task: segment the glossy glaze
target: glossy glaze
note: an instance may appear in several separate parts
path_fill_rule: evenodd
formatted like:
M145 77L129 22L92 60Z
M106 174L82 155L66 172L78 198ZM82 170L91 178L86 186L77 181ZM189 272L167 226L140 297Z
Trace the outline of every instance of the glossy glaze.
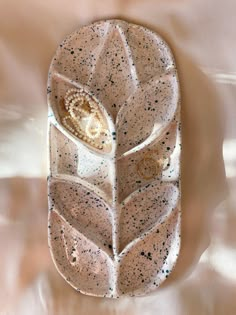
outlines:
M181 142L179 85L173 56L165 41L156 34L144 27L117 20L99 21L81 28L67 37L60 45L50 67L48 88L50 153L49 198L49 244L54 262L61 275L78 291L91 295L111 297L144 295L153 291L168 277L176 262L180 246L180 162Z

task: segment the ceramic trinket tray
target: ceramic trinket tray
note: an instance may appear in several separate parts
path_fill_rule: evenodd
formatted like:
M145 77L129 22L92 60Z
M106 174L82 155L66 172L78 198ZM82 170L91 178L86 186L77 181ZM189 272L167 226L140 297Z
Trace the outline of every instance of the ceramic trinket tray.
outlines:
M105 297L118 297L124 295L137 296L147 294L157 289L169 275L175 265L180 249L180 165L181 142L179 86L176 67L171 51L165 41L157 34L141 26L118 20L106 20L82 27L67 37L61 44L54 57L50 67L48 86L50 161L49 192L49 244L53 260L59 272L70 285L80 292L90 295Z

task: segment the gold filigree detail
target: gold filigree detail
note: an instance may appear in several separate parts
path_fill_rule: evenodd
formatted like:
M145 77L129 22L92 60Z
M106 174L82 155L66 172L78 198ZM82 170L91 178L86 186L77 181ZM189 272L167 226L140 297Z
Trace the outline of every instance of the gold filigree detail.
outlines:
M160 158L158 151L153 150L149 150L148 152L144 154L144 156L137 164L137 172L140 177L144 179L149 180L155 178L161 171L167 167L169 162L169 158Z

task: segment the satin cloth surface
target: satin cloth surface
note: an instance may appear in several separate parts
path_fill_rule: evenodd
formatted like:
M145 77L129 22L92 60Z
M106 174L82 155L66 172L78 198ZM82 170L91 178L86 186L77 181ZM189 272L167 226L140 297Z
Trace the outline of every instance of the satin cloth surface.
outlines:
M0 0L0 254L0 315L87 315L91 314L152 315L156 314L173 315L236 315L236 121L236 61L235 54L236 0L122 0L118 1L72 0L43 1L29 0ZM182 242L180 256L174 271L155 295L139 298L123 298L112 300L85 296L76 292L58 274L51 260L47 243L47 193L46 189L47 163L47 113L46 88L48 67L57 47L65 36L81 26L103 18L120 18L149 27L162 35L174 52L180 79L182 106L183 138L182 169Z

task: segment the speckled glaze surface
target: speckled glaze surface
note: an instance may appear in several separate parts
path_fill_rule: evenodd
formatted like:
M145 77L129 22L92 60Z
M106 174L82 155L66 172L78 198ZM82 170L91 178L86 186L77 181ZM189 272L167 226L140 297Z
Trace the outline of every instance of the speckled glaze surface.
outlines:
M50 161L49 192L49 244L53 260L58 270L68 283L80 292L101 297L118 297L124 295L137 296L147 294L155 290L168 277L176 262L180 246L180 163L181 141L179 87L175 63L170 49L162 38L144 27L117 20L99 21L81 28L67 37L61 44L56 53L50 68L48 86Z

